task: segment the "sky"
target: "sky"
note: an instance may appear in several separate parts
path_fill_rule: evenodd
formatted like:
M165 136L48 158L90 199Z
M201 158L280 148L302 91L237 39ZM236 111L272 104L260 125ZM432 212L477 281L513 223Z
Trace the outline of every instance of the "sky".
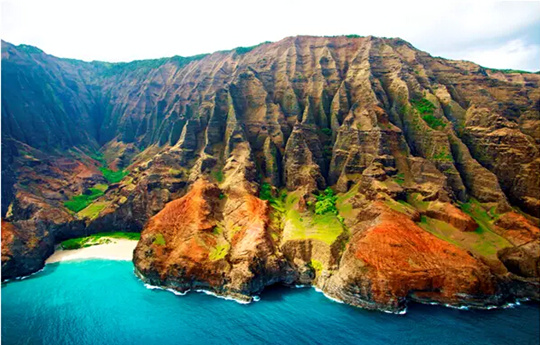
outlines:
M519 69L531 71L540 71L540 0L520 2L466 1L405 1L279 0L256 1L234 0L208 1L201 0L179 1L153 0L149 1L85 0L1 0L1 38L11 43L33 45L52 55L89 61L96 60L115 62L182 55L187 56L253 45L266 41L277 41L289 36L304 35L332 35L355 34L366 36L400 37L434 56L472 61L486 67Z

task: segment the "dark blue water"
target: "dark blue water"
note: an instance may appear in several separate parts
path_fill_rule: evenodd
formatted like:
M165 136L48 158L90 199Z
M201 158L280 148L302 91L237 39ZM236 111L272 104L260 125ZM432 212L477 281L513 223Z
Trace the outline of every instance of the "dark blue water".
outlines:
M147 289L133 274L131 262L97 260L47 265L44 271L24 280L11 282L2 286L2 344L211 344L455 344L539 344L540 307L532 304L504 310L474 311L463 311L434 306L412 305L405 316L394 315L362 310L333 302L311 289L297 289L277 288L264 293L259 302L244 305L199 293L177 296L167 291Z

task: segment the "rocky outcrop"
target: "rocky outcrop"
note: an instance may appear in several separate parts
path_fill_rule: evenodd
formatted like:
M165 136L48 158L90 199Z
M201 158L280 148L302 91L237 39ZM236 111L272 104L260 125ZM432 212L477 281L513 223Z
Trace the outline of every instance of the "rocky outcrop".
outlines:
M324 290L332 296L351 304L371 309L385 309L393 311L403 309L408 298L423 302L435 302L454 305L496 303L496 285L488 267L465 251L437 238L426 232L404 215L386 208L383 204L375 202L369 208L361 212L357 218L359 222L351 229L353 233L348 246L341 259L339 270L324 285Z
M443 221L462 231L475 231L478 227L478 223L470 216L466 214L462 211L456 207L448 203L435 202L430 204L425 212L426 216Z
M205 180L198 180L184 197L171 202L148 223L134 253L134 262L138 273L144 280L156 285L166 286L182 292L194 289L209 290L218 294L232 295L236 298L250 300L252 295L260 293L265 286L287 280L285 262L277 255L268 225L269 212L267 203L239 189L231 189L223 199L218 198L224 192L215 185Z
M2 44L2 147L2 216L7 230L2 242L3 277L23 275L39 269L57 241L100 231L126 230L143 232L133 259L140 277L149 282L178 290L203 289L248 300L270 284L313 284L335 297L355 305L398 311L410 300L469 305L498 304L514 297L537 297L539 250L537 246L540 184L539 170L540 75L532 73L506 73L485 69L472 63L431 57L402 40L371 37L312 37L300 36L262 45L187 58L179 57L116 64L58 59L31 47ZM95 194L82 208L68 208L69 200ZM517 205L524 216L512 212Z

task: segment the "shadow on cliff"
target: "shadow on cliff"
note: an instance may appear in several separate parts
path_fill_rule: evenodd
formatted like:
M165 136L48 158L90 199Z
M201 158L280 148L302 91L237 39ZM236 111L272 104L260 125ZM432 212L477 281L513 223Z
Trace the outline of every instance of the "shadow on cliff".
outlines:
M298 288L286 286L279 284L275 284L269 286L264 289L260 296L261 300L266 301L282 301L285 294L297 294L305 292L305 290L311 287L307 286L303 288Z
M56 262L58 263L53 263L47 264L40 270L31 274L30 275L19 278L9 279L5 281L2 281L1 285L4 286L11 283L15 282L19 282L23 280L28 280L36 278L40 278L48 275L54 273L54 272L58 267L60 263L61 262Z

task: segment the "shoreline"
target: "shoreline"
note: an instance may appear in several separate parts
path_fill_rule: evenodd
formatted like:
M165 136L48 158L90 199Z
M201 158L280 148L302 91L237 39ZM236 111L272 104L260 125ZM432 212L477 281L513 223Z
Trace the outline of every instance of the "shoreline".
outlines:
M44 263L48 264L67 261L94 259L103 259L125 261L131 261L133 257L133 252L138 242L139 241L126 239L112 238L108 238L112 243L95 245L83 248L66 250L57 248L53 254Z
M46 261L44 265L61 262L94 259L101 259L119 261L131 261L133 253L138 241L125 239L110 238L112 242L105 244L70 250L57 249ZM471 305L454 305L434 302L420 301L407 301L415 304L437 306L452 309L469 311L470 310L485 310L483 311L511 309L518 307L523 303L531 302L530 298L515 298L514 300L498 305L487 304L483 306ZM251 301L241 300L229 295L216 293L212 291L201 289L192 289L182 292L177 291L171 288L151 284L147 283L136 274L135 275L147 290L158 290L170 292L177 296L184 296L191 292L202 293L220 299L232 301L244 305L260 301L261 299L259 295L251 296ZM293 285L287 287L294 289L310 288L323 295L325 298L334 303L346 305L364 310L372 310L400 316L407 314L408 308L406 307L402 310L396 311L386 310L377 308L371 309L352 305L328 295L317 286L308 284L309 285ZM23 280L44 271L45 267L29 275L6 280L2 283L7 283L11 281Z
M220 299L232 301L244 305L248 305L263 300L259 295L251 296L251 301L242 300L235 298L232 296L219 294L212 291L201 289L189 289L183 292L177 291L169 287L154 285L145 282L137 275L136 275L147 290L158 290L172 293L177 296L184 296L192 292L205 294ZM421 305L426 305L437 306L450 309L470 311L471 310L480 310L485 311L511 309L519 306L523 303L526 303L532 301L528 298L516 298L513 302L509 302L499 305L492 305L486 304L485 306L465 305L455 305L433 302L408 301L408 303L415 303ZM292 289L299 289L308 288L313 289L318 293L322 294L325 298L334 303L346 305L351 307L369 311L376 311L398 316L405 316L408 312L408 306L401 310L392 311L378 308L374 309L364 308L364 307L352 305L336 298L331 297L315 285L292 285L294 286L287 286Z

